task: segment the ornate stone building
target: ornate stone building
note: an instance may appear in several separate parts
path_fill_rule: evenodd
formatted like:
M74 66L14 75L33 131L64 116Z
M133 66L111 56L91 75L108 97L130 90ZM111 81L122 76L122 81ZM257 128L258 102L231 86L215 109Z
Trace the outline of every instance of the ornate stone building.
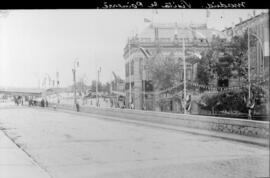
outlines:
M155 100L156 98L154 92L157 90L151 86L151 73L147 73L145 62L147 59L147 55L155 55L158 50L160 55L165 59L170 56L174 56L178 60L183 61L182 59L183 39L185 43L185 49L187 58L186 63L186 77L187 81L196 81L197 64L193 61L188 59L188 56L196 56L209 47L209 44L214 36L224 38L224 34L214 29L208 29L206 24L187 25L181 24L171 24L151 24L141 33L134 36L128 41L124 49L125 69L125 79L126 103L129 103L130 93L130 85L131 87L131 100L134 104L136 109L158 110L159 108L155 104ZM171 103L171 110L176 111L177 106L175 106L172 100ZM148 54L144 54L140 48L144 48ZM183 64L180 70L183 77Z

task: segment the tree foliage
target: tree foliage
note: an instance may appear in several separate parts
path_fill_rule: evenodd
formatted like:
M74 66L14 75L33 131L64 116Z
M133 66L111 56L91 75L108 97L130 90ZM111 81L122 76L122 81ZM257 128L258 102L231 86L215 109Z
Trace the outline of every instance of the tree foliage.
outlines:
M215 94L204 94L201 98L199 102L200 107L203 109L211 111L212 111L213 108L216 112L229 111L236 111L242 113L246 113L248 112L247 103L248 93L248 89L246 88L241 89L243 90L235 91L228 91ZM265 98L266 93L260 87L253 85L251 88L251 93L254 99L255 103L255 109L262 114L266 114L266 108L260 107L262 106L266 103Z
M198 62L197 69L197 81L199 84L208 85L211 79L213 79L211 64L211 58L213 51L209 50L205 52L207 53L203 55L202 59Z
M173 56L165 57L160 53L158 53L158 54L151 58L147 60L146 64L147 68L147 72L151 74L151 79L153 80L154 88L159 89L165 89L173 86L178 82L180 81L180 73L181 63L177 58Z
M239 78L247 79L248 66L247 49L248 51L247 31L243 35L239 36L234 36L229 42L219 38L220 37L215 37L210 44L210 48L202 53L202 60L198 64L198 69L197 78L199 83L207 85L209 81L213 79L213 76L217 76L217 78L222 80L226 79L235 78ZM254 45L255 39L250 36L250 46Z

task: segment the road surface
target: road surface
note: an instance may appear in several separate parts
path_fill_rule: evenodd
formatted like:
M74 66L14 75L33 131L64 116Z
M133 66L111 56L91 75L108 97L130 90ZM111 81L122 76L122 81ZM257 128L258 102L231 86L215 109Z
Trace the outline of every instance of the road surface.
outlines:
M17 109L12 108L0 109L0 131L4 132L13 140L43 169L54 178L87 178L91 177L98 178L179 178L226 178L234 178L269 177L269 148L263 147L216 138L157 128L135 124L97 118L89 115L78 115L75 113L67 113L43 109L37 109L18 107Z

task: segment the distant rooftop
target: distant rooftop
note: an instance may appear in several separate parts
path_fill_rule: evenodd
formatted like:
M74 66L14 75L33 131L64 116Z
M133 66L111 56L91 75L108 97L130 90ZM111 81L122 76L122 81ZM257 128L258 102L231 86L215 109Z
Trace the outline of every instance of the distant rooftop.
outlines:
M235 25L235 26L239 26L243 24L251 22L253 20L254 20L264 17L268 17L269 19L269 14L267 13L263 13L259 14L250 18L247 19Z
M156 24L151 24L146 28L141 32L143 33L138 34L138 38L146 38L153 39L155 38L155 34L157 33L159 38L168 38L173 39L176 34L178 38L187 38L191 39L196 38L200 39L201 38L211 39L214 35L223 38L225 37L223 33L217 30L213 29L209 29L206 24L187 24L167 23L154 23Z

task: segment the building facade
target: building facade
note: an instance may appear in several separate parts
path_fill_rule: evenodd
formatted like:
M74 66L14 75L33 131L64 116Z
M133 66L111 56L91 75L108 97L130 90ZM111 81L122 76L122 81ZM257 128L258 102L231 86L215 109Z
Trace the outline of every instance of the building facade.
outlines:
M269 14L267 13L261 13L261 14L251 17L246 20L242 21L240 18L240 23L239 23L232 27L228 28L223 31L227 37L239 36L242 35L248 30L249 32L250 41L255 41L255 45L251 42L250 43L250 58L251 64L250 62L251 70L251 80L254 81L264 81L268 79L269 81Z
M151 83L151 73L148 72L146 64L147 56L139 49L144 48L150 56L154 56L156 57L161 56L165 59L170 56L174 56L174 59L179 60L183 62L183 48L185 46L186 66L186 81L195 81L197 72L197 63L188 59L188 56L199 54L208 48L213 37L218 36L225 38L221 32L216 30L207 28L206 24L187 25L181 24L150 24L143 32L132 37L127 43L124 49L125 69L125 82L126 102L129 106L132 102L136 109L158 110L162 109L155 104L157 99L161 99L154 94L158 91ZM171 104L170 110L178 112L179 105L171 99L168 100ZM184 75L183 64L180 70L182 76ZM184 40L184 46L183 47L183 40ZM181 77L182 81L183 77Z

